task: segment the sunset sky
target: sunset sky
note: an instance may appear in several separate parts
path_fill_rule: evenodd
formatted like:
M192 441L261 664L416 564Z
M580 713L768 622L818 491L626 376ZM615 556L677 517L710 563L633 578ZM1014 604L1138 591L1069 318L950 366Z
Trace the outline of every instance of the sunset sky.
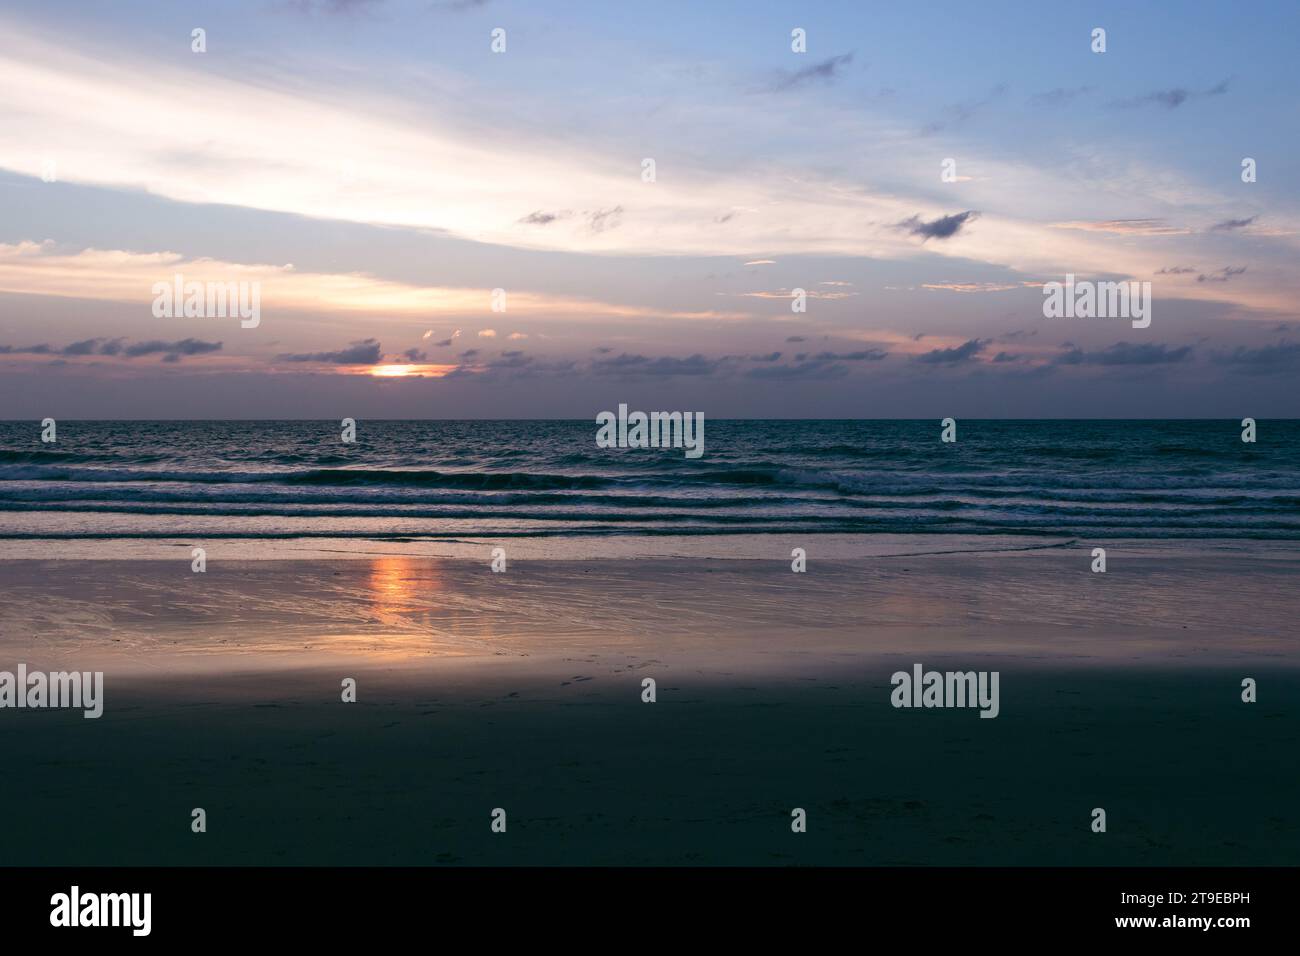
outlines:
M9 1L0 26L0 418L591 417L620 403L733 417L1300 416L1300 76L1294 67L1300 4L934 4L921 16L914 5L731 3L528 3L503 0L276 0L191 4ZM1149 329L1118 319L1044 319L1041 285L1070 273L1081 279L1151 281L1155 306ZM179 273L194 281L261 283L261 324L242 329L238 318L154 317L152 286ZM807 53L791 52L791 29L807 30ZM1091 52L1092 28L1106 28L1107 52ZM1242 158L1257 161L1258 182L1242 183ZM791 312L793 288L807 290L807 312ZM205 29L207 52L191 52L192 29ZM506 52L491 52L494 28L506 30ZM492 290L506 290L506 311L492 311ZM956 182L940 179L946 158L955 160Z

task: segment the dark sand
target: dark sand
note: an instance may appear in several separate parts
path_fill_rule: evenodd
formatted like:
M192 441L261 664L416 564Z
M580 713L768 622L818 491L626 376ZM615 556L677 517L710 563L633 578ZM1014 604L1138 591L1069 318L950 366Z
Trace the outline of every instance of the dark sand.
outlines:
M105 716L87 721L76 711L0 710L0 815L9 823L2 864L918 864L1251 865L1300 863L1300 671L1295 558L1192 553L1111 559L1107 575L1089 574L1087 551L1069 549L1016 556L961 554L818 563L796 576L785 561L521 561L495 576L480 562L385 557L366 561L215 563L196 576L185 561L0 561L0 667L104 669ZM900 710L889 706L890 675L919 661L928 668L1001 671L1000 717L980 720L977 710ZM359 702L339 702L341 678L358 679ZM1242 677L1259 680L1259 703L1240 702ZM208 833L190 833L190 808L207 809ZM790 833L791 808L807 809L808 833ZM508 833L489 832L492 808L507 809ZM1090 811L1107 809L1108 833L1090 832ZM641 703L641 680L657 680L658 702Z

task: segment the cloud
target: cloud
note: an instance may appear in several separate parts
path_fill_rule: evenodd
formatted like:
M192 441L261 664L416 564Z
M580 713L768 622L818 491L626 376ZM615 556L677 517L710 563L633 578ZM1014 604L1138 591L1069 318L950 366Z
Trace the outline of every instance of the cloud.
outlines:
M1290 342L1281 342L1277 344L1255 348L1238 347L1231 351L1217 353L1212 356L1212 361L1220 365L1239 367L1252 371L1267 372L1288 370L1300 364L1300 343Z
M0 345L0 354L60 355L70 357L81 357L94 355L133 358L162 353L166 362L178 362L182 356L190 356L220 351L223 347L223 342L206 342L192 338L171 342L156 340L143 341L127 345L124 339L93 338L74 342L60 348L45 343L27 346Z
M970 210L960 213L941 217L928 222L915 215L897 224L898 228L907 230L910 234L921 236L923 243L931 238L946 239L956 234L969 222L979 217L979 212Z
M1257 221L1258 215L1243 219L1230 219L1217 223L1211 227L1211 231L1230 231L1244 228L1252 224Z
M1240 267L1226 267L1213 273L1197 275L1197 283L1216 282L1227 282L1234 277L1243 274L1247 271L1247 267L1244 266Z
M1228 90L1229 80L1225 79L1209 89L1198 92L1181 87L1155 91L1129 99L1114 101L1110 105L1120 108L1136 108L1149 105L1157 105L1171 110L1179 107L1189 100L1224 95Z
M1130 343L1121 341L1100 351L1087 352L1073 345L1052 359L1053 365L1091 365L1112 366L1174 364L1186 360L1193 352L1193 346L1171 347L1165 344L1143 343Z
M801 343L806 341L806 338L804 336L794 335L788 337L785 339L786 343Z
M922 354L915 357L914 362L926 364L958 364L972 359L985 350L989 342L981 339L971 339L961 345L952 348L936 349Z
M780 77L769 89L772 93L791 89L815 81L830 83L839 78L842 73L842 69L852 62L854 54L851 50L849 53L833 56L797 71L783 71Z
M279 361L344 365L378 364L382 356L380 344L376 339L369 338L351 343L348 348L332 352L303 353L295 354L282 354L276 357Z
M769 265L776 264L776 261L771 259L756 259L743 263L744 266L750 266Z
M792 290L784 288L770 291L764 290L741 293L715 293L719 295L728 295L736 297L745 297L765 299L794 299L796 293ZM804 290L804 296L809 299L832 300L839 300L859 296L858 292L829 292L813 290Z
M1128 235L1181 235L1191 233L1189 229L1169 225L1166 221L1159 219L1128 219L1122 220L1088 221L1070 221L1051 224L1052 228L1067 229Z
M1175 266L1173 267L1164 267L1153 274L1160 275L1179 275L1196 273L1198 271L1195 267L1185 266Z
M411 363L417 363L425 361L428 357L426 352L422 351L417 348L411 348L401 353L401 356L406 359Z
M835 361L878 361L887 357L888 353L879 349L868 349L849 353L841 353L823 352L813 356L813 360L822 362Z
M478 337L485 338L494 338L498 335L495 329L487 328L478 332Z
M172 342L153 340L135 343L124 348L123 355L131 358L146 355L163 353L167 356L166 360L172 362L178 361L180 356L189 356L209 353L222 350L223 342L206 342L192 338L187 338L183 340Z
M981 283L967 283L946 282L942 283L922 283L922 289L950 291L964 293L981 293L1007 291L1022 288L1019 284L1009 284L985 282Z
M620 224L619 220L623 212L623 207L619 205L614 207L595 211L587 214L590 228L593 233L598 233L615 228Z
M547 213L539 211L535 211L517 221L520 223L532 225L548 225L558 219L567 217L568 213Z

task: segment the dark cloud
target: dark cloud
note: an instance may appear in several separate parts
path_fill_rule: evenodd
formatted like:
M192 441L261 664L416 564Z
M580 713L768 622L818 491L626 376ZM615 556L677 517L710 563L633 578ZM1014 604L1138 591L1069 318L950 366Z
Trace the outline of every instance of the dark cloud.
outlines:
M1300 365L1300 343L1282 342L1277 344L1255 348L1238 347L1230 352L1214 354L1211 359L1218 364L1240 368L1247 371L1263 372L1288 371Z
M418 363L427 360L427 353L417 348L411 348L400 354L411 363Z
M947 216L943 216L931 221L921 220L919 216L913 216L897 224L897 228L906 229L910 234L921 236L923 242L932 238L941 239L949 238L956 234L969 222L979 217L979 211L968 210L964 212Z
M1115 101L1110 105L1121 108L1135 108L1151 105L1157 105L1171 110L1179 107L1189 100L1224 95L1228 90L1229 80L1225 79L1212 88L1199 92L1180 87L1156 91L1128 99Z
M786 343L801 343L806 341L806 337L795 335L787 337Z
M755 362L772 362L779 361L782 355L782 353L778 351L763 355L756 355L750 356L749 360Z
M1068 346L1066 351L1053 358L1052 365L1092 365L1111 366L1172 364L1182 362L1193 354L1193 346L1170 347L1164 344L1142 343L1130 343L1121 341L1100 351L1088 352L1075 346Z
M1231 219L1220 222L1211 227L1211 231L1230 231L1246 227L1254 223L1258 219L1258 215L1243 219Z
M548 213L540 211L535 211L517 221L520 223L532 225L547 225L562 217L565 214L559 213Z
M373 338L352 342L348 348L333 352L286 354L276 356L279 361L345 365L378 364L382 356L380 343Z
M851 52L834 56L799 70L783 72L779 80L769 88L773 92L786 90L816 81L828 83L833 82L842 74L842 69L852 62L855 53Z
M153 340L127 345L124 339L93 338L74 342L60 348L45 343L27 346L0 345L0 354L58 355L76 357L93 355L120 356L132 358L153 354L163 354L166 361L178 361L182 355L195 355L218 351L224 346L222 342L206 342L191 338L175 342Z
M999 364L1016 362L1022 359L1021 355L1009 353L1005 351L999 351L993 359L993 362Z
M1197 275L1197 283L1212 282L1226 282L1234 277L1245 273L1248 269L1244 267L1226 267L1213 273Z
M886 358L889 353L878 349L869 349L847 353L822 352L813 357L813 361L877 361Z
M72 343L62 349L62 354L67 355L86 355L93 354L97 348L99 343L99 339L89 339Z
M1175 267L1163 267L1154 274L1158 275L1176 275L1196 273L1196 267L1173 266Z
M124 354L128 357L136 357L152 354L174 355L178 357L166 359L168 361L177 361L181 355L195 355L219 351L224 345L220 342L206 342L191 338L174 342L154 340L135 343L125 347Z
M988 340L972 339L956 347L944 349L936 349L918 356L913 360L919 363L928 364L956 364L970 360L983 351L989 344Z

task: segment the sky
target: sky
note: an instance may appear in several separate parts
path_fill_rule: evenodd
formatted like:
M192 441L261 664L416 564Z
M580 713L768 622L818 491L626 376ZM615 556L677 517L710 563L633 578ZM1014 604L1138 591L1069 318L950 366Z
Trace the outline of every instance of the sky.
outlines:
M700 411L710 418L1144 417L1300 417L1300 122L1300 73L1293 69L1300 8L1295 2L1047 4L680 3L628 4L494 0L240 0L188 4L7 0L0 20L0 418L586 418L615 407ZM1151 283L1150 325L1137 328L1128 316L1047 317L1043 285L1073 281ZM257 320L159 307L159 289L176 280L257 290Z

